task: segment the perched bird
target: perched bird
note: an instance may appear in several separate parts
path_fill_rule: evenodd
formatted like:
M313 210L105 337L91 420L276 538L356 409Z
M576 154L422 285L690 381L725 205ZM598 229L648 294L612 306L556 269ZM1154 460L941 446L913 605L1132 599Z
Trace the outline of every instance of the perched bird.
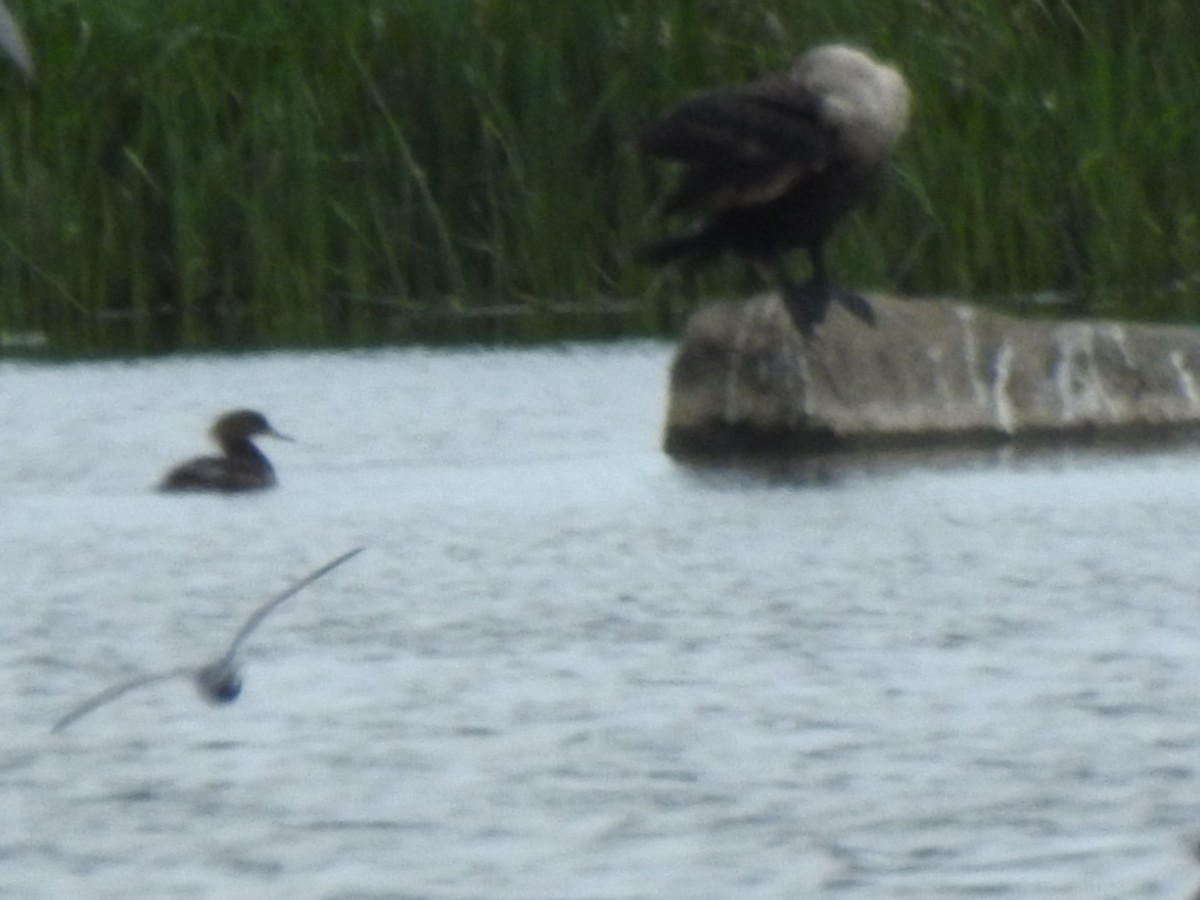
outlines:
M35 68L22 30L19 24L5 5L0 2L0 52L10 58L13 62L31 82L35 76Z
M292 585L255 610L240 629L223 655L200 667L179 668L163 672L146 674L106 689L73 709L56 722L52 730L58 732L95 709L137 688L178 677L192 678L201 697L213 703L230 703L240 695L242 682L237 663L237 652L242 643L271 611L302 589L358 554L364 549L360 547L341 555Z
M718 88L683 102L633 136L633 148L649 156L680 162L685 166L680 181L661 207L664 215L685 214L700 220L692 230L645 246L640 258L657 265L675 261L702 263L724 252L744 257L777 282L792 321L801 332L809 335L835 299L859 319L873 324L874 314L866 299L830 285L821 248L841 218L865 200L879 180L909 119L910 92L900 73L857 49L837 44L818 47L800 57L790 69L743 85ZM789 276L783 254L794 247L806 248L812 263L811 281L800 285Z
M223 456L198 457L183 463L169 471L160 484L159 489L166 492L192 491L241 492L275 487L276 481L274 470L270 462L250 439L260 434L287 441L292 439L276 431L261 413L251 410L238 410L220 416L210 429L211 436L224 452Z

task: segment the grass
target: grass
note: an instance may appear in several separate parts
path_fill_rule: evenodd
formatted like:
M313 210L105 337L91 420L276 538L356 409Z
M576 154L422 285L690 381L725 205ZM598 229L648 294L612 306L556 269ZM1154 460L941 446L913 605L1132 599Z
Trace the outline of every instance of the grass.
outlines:
M902 66L916 94L915 118L887 190L831 242L831 268L854 287L962 297L1020 309L1051 295L1056 313L1196 322L1200 244L1200 95L1196 94L1200 21L1183 2L1167 0L1144 12L1135 6L1027 0L990 4L940 0L730 0L678 3L620 0L265 0L241 5L192 0L26 0L17 10L35 49L40 82L30 91L11 68L0 75L0 335L44 332L55 355L77 355L412 341L528 341L673 332L702 298L745 291L752 281L732 262L689 280L644 270L631 262L631 248L662 230L648 213L670 183L667 167L633 158L622 138L667 105L700 88L782 67L807 46L836 38L864 45Z

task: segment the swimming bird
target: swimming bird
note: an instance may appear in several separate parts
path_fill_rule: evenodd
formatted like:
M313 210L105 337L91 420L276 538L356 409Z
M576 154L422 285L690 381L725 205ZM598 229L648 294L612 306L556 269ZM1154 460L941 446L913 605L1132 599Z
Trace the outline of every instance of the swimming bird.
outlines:
M292 439L276 431L262 414L256 411L243 409L230 412L217 419L210 430L211 436L224 452L223 456L198 457L183 463L168 472L160 484L159 489L166 492L189 491L213 491L230 493L264 489L275 486L276 478L272 464L250 439L259 434L287 441Z
M859 319L874 324L874 312L864 297L831 286L823 258L823 246L838 222L872 194L909 120L910 92L900 72L857 49L835 43L818 47L801 56L790 69L741 85L716 88L680 103L632 137L633 147L643 154L684 164L681 180L661 206L661 215L687 214L701 221L692 230L645 245L639 256L655 266L677 261L699 264L725 252L745 258L777 282L792 322L807 335L822 322L834 299ZM801 285L792 280L783 258L786 250L805 247L811 260L812 280Z
M57 733L90 712L137 688L178 677L191 677L201 697L215 704L230 703L241 694L242 681L237 661L239 647L270 612L302 589L358 554L365 548L360 547L343 554L295 583L256 609L237 632L228 648L220 657L200 667L185 667L157 673L149 673L110 687L77 706L57 721L52 730Z
M35 78L35 69L22 28L5 5L0 2L0 52L9 57L30 82Z

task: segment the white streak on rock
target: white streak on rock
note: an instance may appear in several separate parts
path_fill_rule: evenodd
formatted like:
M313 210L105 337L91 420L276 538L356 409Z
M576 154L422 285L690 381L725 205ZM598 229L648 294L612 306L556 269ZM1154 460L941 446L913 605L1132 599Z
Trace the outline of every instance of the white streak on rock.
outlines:
M1178 374L1180 393L1186 400L1188 404L1193 410L1200 409L1200 393L1197 389L1196 379L1186 365L1183 352L1179 350L1170 352L1169 359Z
M1097 352L1098 328L1085 323L1064 325L1058 329L1056 337L1058 360L1055 369L1055 385L1064 423L1116 421L1120 419L1120 405L1105 387Z
M992 364L991 403L995 422L999 429L1009 435L1015 434L1015 417L1011 401L1008 395L1009 380L1011 373L1011 367L1015 354L1013 346L1009 341L1004 341L999 347Z
M963 353L966 373L970 381L975 401L980 409L986 409L989 405L989 389L988 382L980 371L979 354L974 310L967 306L957 306L953 309L963 329Z
M742 379L743 360L752 329L748 321L749 316L738 316L730 362L725 374L724 385L723 414L725 422L739 422L738 409L739 384Z

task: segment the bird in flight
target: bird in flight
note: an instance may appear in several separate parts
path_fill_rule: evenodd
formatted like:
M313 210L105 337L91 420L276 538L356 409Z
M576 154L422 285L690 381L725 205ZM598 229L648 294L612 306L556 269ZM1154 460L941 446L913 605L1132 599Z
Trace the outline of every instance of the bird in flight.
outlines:
M182 667L162 672L145 674L108 688L80 704L58 720L52 730L58 733L87 714L135 689L179 677L191 678L202 697L213 703L230 703L240 695L242 684L237 657L240 646L271 611L301 590L360 553L364 548L360 547L345 553L296 582L257 608L241 627L224 653L213 661L198 667Z

